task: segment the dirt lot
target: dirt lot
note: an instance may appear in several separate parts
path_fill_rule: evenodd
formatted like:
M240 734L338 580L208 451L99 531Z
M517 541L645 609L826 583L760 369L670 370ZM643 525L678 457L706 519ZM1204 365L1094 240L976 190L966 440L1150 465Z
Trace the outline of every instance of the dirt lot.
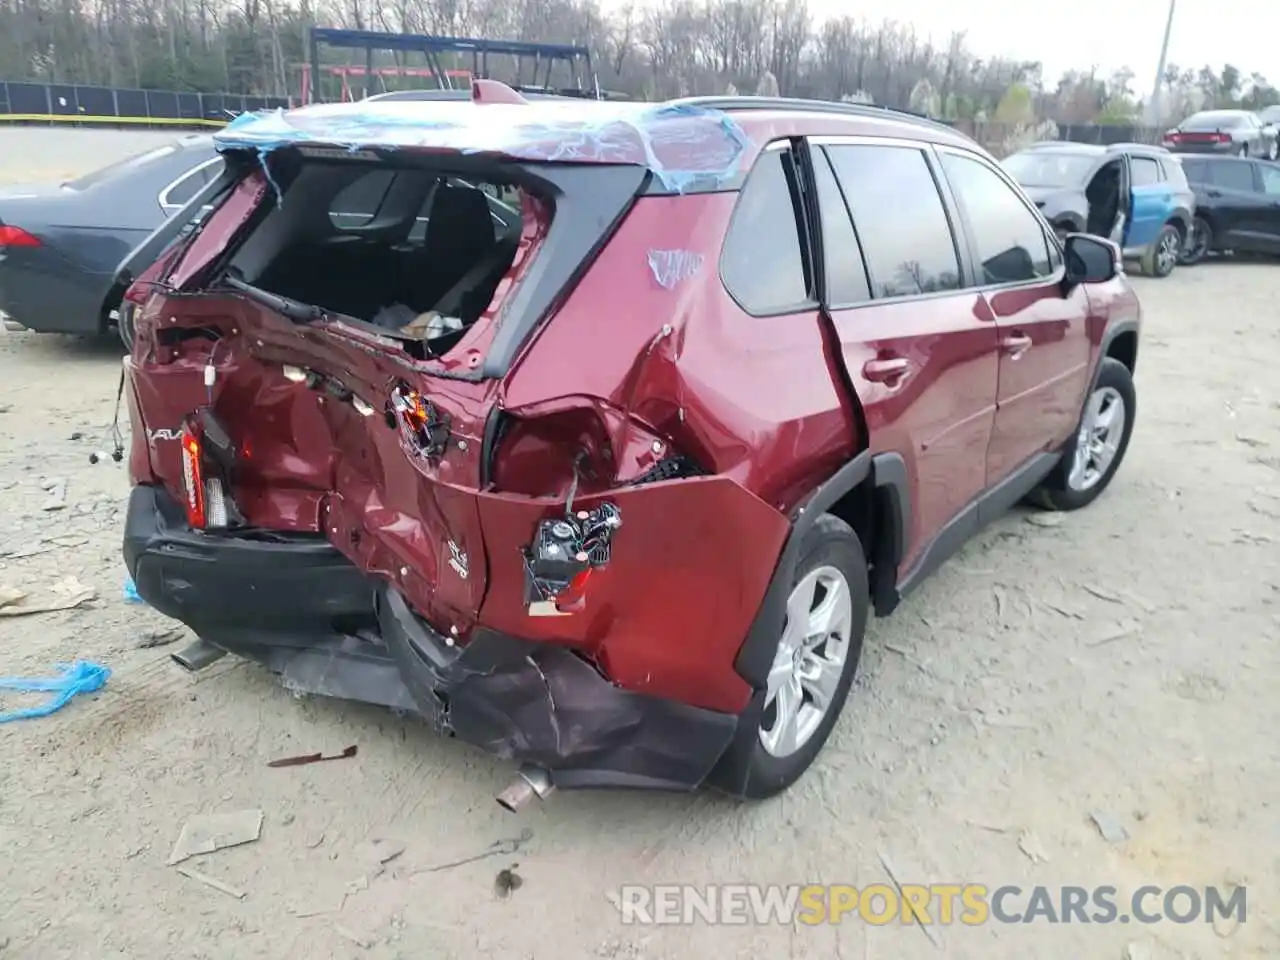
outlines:
M290 696L258 668L225 660L193 679L169 663L164 618L123 598L119 537L128 480L121 464L87 464L110 418L121 354L111 346L55 337L0 333L0 584L36 594L69 574L97 589L97 599L77 610L0 620L0 675L47 676L55 662L93 658L115 671L104 691L50 717L0 727L0 956L28 958L263 957L763 958L1187 958L1280 956L1280 696L1280 387L1280 267L1221 264L1177 271L1168 281L1137 281L1148 314L1137 379L1141 408L1129 456L1117 481L1095 506L1049 527L1017 512L986 531L889 620L872 623L859 684L818 767L786 797L746 807L709 795L561 794L515 817L492 802L511 767L376 709ZM1237 929L1203 923L952 926L925 931L898 925L624 927L608 896L622 883L883 883L883 854L903 882L1118 886L1121 898L1142 885L1246 885L1249 919ZM196 813L263 810L261 839L184 863L245 893L237 900L165 865L182 823ZM267 768L270 759L359 745L357 758L289 769ZM380 873L370 869L366 842L381 837L404 848ZM1089 817L1098 810L1124 824L1128 841L1108 842ZM67 480L66 507L48 512L42 480ZM494 878L507 868L524 882L502 897Z

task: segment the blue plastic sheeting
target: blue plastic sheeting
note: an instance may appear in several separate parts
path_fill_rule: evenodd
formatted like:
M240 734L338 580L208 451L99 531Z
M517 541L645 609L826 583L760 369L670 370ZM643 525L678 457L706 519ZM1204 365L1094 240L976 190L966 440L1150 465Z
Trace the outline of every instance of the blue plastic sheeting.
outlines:
M649 168L668 190L682 192L699 185L720 186L739 175L751 142L739 125L725 112L692 105L581 101L535 101L525 104L476 104L469 102L364 101L359 103L318 105L296 110L243 114L214 136L219 149L255 149L264 155L283 146L306 144L334 146L353 151L370 148L412 148L473 153L490 153L524 161L639 165Z
M701 267L704 259L701 254L686 250L650 250L647 254L648 265L656 281L664 288L670 290L675 288L680 283L693 277Z
M76 695L96 692L104 686L110 676L110 668L87 661L78 661L72 664L56 664L59 677L44 679L0 677L0 689L21 692L47 692L53 694L47 701L39 706L0 714L0 723L45 717L62 708Z
M129 603L141 604L145 602L138 593L135 583L131 577L126 577L123 587L122 592L123 599Z

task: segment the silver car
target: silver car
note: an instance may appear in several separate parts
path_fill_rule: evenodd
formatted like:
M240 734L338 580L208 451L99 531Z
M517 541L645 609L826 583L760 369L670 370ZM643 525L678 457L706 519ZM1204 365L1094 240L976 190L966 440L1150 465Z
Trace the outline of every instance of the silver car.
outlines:
M1193 114L1164 134L1163 145L1172 152L1185 153L1203 153L1236 156L1250 156L1262 159L1276 160L1278 152L1276 124L1265 121L1252 111L1242 110L1209 110Z

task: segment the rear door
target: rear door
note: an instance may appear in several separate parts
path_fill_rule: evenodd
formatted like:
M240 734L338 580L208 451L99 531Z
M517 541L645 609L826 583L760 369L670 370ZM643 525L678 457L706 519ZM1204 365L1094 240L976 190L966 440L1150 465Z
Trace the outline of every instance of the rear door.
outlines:
M897 453L906 463L911 509L901 570L909 570L931 539L985 488L986 452L994 421L997 374L997 327L981 294L969 288L962 241L952 229L955 214L938 188L936 159L925 145L908 141L839 137L812 140L814 173L822 223L826 284L826 307L837 331L845 368L865 412L872 453Z
M1128 159L1130 174L1130 187L1132 199L1132 218L1125 246L1132 249L1144 249L1154 242L1168 218L1172 199L1171 186L1163 181L1163 175L1158 162L1154 158L1130 155Z
M1272 253L1280 253L1280 164L1272 163L1260 163L1256 165L1259 174L1264 206L1263 234L1259 239L1259 243L1266 245L1260 248Z
M1237 159L1217 159L1209 161L1208 171L1210 183L1205 189L1206 195L1211 198L1217 212L1215 219L1216 246L1229 250L1252 251L1265 248L1266 228L1265 201L1255 163Z
M972 153L939 147L942 167L960 210L971 253L974 282L995 318L999 336L999 378L994 428L986 460L986 484L993 487L1037 454L1055 450L1071 435L1078 419L1089 373L1089 342L1086 330L1087 296L1081 284L1063 294L1061 253L1040 218L995 165Z

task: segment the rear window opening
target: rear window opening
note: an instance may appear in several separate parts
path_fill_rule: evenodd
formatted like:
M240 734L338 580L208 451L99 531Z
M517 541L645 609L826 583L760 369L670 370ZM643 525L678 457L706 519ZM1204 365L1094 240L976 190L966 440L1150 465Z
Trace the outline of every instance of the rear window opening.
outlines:
M243 240L224 263L222 275L235 286L286 298L296 319L305 319L307 307L373 328L379 333L403 340L407 351L421 358L443 356L487 310L516 259L528 217L536 214L524 187L424 168L319 161L304 162L275 180L283 188L278 203L270 192L267 209L259 212Z

